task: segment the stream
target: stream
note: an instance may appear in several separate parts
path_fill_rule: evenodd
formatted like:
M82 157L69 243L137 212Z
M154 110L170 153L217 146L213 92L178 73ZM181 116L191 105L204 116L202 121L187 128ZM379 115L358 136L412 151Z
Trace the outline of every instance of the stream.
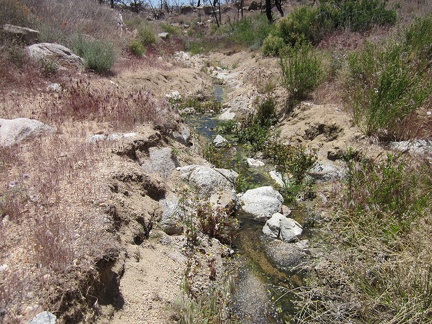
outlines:
M240 222L240 230L234 245L239 258L239 273L234 296L233 310L234 316L239 318L241 323L292 323L295 313L292 290L303 284L304 278L300 272L293 272L289 270L284 270L277 266L269 256L265 248L269 241L262 233L263 225L243 216L239 212L237 216ZM239 173L246 174L258 186L266 186L274 184L268 174L268 167L260 171L248 167L246 161L246 151L240 144L234 143L224 148L218 148L224 167L230 167ZM188 120L188 124L200 135L210 143L216 135L216 129L218 122L217 118L207 115L200 115ZM299 210L294 210L290 216L301 224L305 225L306 212ZM221 103L223 96L223 88L217 84L214 89L214 96ZM302 239L308 238L310 234L309 230L305 229Z

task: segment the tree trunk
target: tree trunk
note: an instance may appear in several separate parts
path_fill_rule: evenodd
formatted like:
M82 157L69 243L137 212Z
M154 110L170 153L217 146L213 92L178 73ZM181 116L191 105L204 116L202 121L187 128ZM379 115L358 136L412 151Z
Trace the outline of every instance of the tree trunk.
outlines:
M281 4L281 0L275 0L275 4L282 18L283 16L284 18L284 14Z
M272 12L272 7L271 0L267 0L265 1L266 3L266 15L269 22L269 23L273 23Z

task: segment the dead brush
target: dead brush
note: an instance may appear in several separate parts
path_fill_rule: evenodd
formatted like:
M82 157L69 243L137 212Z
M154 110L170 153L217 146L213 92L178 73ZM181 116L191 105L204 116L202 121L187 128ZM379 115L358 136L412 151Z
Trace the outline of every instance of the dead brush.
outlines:
M14 217L7 222L1 221L0 234L5 241L0 247L0 259L12 272L0 272L1 297L7 304L0 306L4 307L6 322L14 322L14 317L21 321L26 318L25 307L29 304L38 305L59 315L72 313L69 308L78 309L94 303L94 285L98 285L95 263L103 257L106 250L118 248L109 233L104 231L103 212L94 202L102 192L96 175L91 168L97 164L106 147L102 142L97 145L83 144L82 139L70 136L65 126L62 133L49 137L33 139L31 143L23 143L20 148L1 149L6 153L0 159L9 176L2 172L0 176L2 183L2 194L8 193L10 198L18 199L7 186L11 179L15 179L14 174L26 174L25 180L19 180L15 190L21 190L26 200L20 200L15 204L17 212L13 213ZM21 287L13 278L14 268L20 268ZM18 153L20 163L15 163L14 155ZM74 321L82 315L75 314ZM27 299L22 296L32 296Z
M165 101L156 99L151 93L139 90L134 92L129 93L116 89L104 90L91 87L90 83L86 81L80 80L69 87L56 99L47 104L43 103L40 107L42 114L41 118L49 122L57 124L61 124L68 120L72 120L75 122L84 121L107 122L116 130L130 130L138 125L150 123L164 130L174 127L175 123L175 115L169 106Z

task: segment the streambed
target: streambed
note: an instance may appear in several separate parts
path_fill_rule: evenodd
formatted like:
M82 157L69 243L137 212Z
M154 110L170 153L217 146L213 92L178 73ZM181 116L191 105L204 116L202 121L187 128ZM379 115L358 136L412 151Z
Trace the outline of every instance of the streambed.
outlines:
M269 250L265 247L271 241L262 234L263 224L254 221L238 213L237 217L240 222L240 230L235 243L235 247L239 262L236 290L234 294L233 313L244 323L287 323L291 322L295 313L292 290L301 285L304 279L300 271L291 271L290 268L285 269L275 263L269 255ZM269 167L259 168L249 168L246 162L247 150L238 143L229 143L231 144L220 148L213 148L220 159L218 167L230 168L248 178L248 182L257 187L275 184L268 175ZM209 115L197 115L192 118L188 118L189 125L209 143L215 138L218 123L217 119ZM296 209L290 216L301 224L305 226L307 216L305 211ZM221 101L223 96L222 87L216 86L214 94L216 99ZM311 231L305 228L301 239L308 238Z

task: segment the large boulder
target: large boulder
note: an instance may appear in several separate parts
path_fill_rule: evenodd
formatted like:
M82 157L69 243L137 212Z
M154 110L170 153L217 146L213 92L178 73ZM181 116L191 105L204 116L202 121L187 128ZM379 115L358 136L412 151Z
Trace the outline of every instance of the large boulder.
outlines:
M190 165L176 169L180 172L180 177L194 186L199 196L208 198L214 194L226 191L232 191L235 189L235 185L238 174L233 170L213 168L208 166L194 165Z
M264 244L264 251L267 256L279 270L284 271L288 271L297 266L308 259L308 248L309 244L307 240L303 240L299 242L295 243L289 243L278 240L273 240Z
M285 242L291 242L297 239L301 235L303 231L302 226L298 222L279 213L275 213L266 223L263 228L262 232L266 235L272 238L279 239Z
M56 129L41 122L33 119L21 118L15 119L0 119L0 146L12 146L26 139L32 138L38 136L52 134L56 132Z
M5 24L3 27L3 35L4 35L9 39L17 40L26 44L33 44L37 42L39 37L39 31L28 28L9 24Z
M280 211L284 199L281 194L272 187L270 186L266 186L246 191L240 198L240 203L242 211L249 217L255 220L260 222L264 222L274 214Z
M61 66L66 67L74 66L80 68L84 68L84 60L80 57L75 54L68 48L59 44L49 43L40 43L27 46L27 52L30 58L36 61L40 61L46 59L52 60Z

